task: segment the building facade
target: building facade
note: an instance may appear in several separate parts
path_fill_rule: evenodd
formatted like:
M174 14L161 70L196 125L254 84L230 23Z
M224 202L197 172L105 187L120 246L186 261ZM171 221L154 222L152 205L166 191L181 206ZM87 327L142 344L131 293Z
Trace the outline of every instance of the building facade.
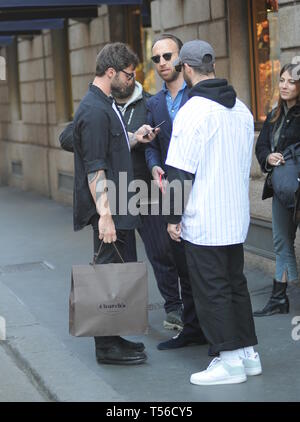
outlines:
M73 155L60 149L58 135L72 117L94 74L96 54L108 41L123 41L129 43L138 54L141 61L137 74L145 89L153 93L161 86L161 82L157 80L150 60L153 38L163 32L175 34L185 41L197 38L207 40L215 47L217 58L217 76L227 78L234 86L240 99L244 101L253 112L258 133L266 114L276 102L278 78L281 65L300 55L300 0L145 0L142 6L102 6L98 8L98 17L90 19L66 20L64 27L60 29L42 31L39 35L16 37L9 46L0 48L0 53L7 61L7 81L0 81L0 184L14 186L27 190L32 190L66 204L72 204ZM271 201L261 201L261 192L264 179L254 157L251 173L251 211L253 218L267 222L271 221Z

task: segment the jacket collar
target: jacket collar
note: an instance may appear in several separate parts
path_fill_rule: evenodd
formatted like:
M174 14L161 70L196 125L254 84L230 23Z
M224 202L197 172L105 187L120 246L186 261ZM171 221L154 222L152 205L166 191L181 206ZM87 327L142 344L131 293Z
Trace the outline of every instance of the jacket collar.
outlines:
M92 83L90 83L89 86L89 90L97 96L102 99L108 102L112 105L113 101L113 97L110 97L105 94L101 89Z

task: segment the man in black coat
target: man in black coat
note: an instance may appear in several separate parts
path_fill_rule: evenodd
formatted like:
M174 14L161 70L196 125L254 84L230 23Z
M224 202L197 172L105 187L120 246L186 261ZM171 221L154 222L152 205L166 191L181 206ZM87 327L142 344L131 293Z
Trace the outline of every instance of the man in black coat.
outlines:
M166 313L170 315L177 314L177 310L182 308L182 302L180 297L178 281L178 274L171 249L168 235L166 229L166 225L162 216L158 215L151 215L150 208L150 196L143 198L144 206L149 207L148 215L141 215L142 225L137 229L143 241L148 258L152 266L157 282L158 288L165 302L164 306ZM125 90L120 91L112 88L112 94L127 126L128 131L133 133L146 122L147 116L147 109L146 102L151 96L143 90L142 85L135 80L134 74ZM135 180L141 180L147 183L149 194L151 191L151 175L146 164L145 155L145 144L131 142L131 155ZM134 229L127 233L124 250L124 261L131 262L137 261L136 242ZM68 151L73 152L73 133L74 125L72 121L64 130L60 135L59 139L63 149ZM164 324L165 328L174 329L182 329L182 322L179 315L178 319L174 317L170 321L166 318Z

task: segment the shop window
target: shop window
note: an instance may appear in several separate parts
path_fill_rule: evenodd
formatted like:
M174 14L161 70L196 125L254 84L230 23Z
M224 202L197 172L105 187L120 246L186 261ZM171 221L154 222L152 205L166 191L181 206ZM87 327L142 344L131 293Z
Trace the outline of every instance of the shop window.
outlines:
M137 54L140 60L140 64L136 70L137 75L136 79L141 83L146 91L153 94L156 93L155 73L151 61L151 50L154 34L151 25L151 12L150 8L151 0L144 0L142 6L109 6L110 26L110 37L112 42L120 41L128 43Z
M267 114L276 104L279 94L278 85L280 70L280 54L279 31L278 4L278 0L249 0L249 15L250 17L252 65L254 72L252 72L252 103L254 115L257 122L263 122Z
M57 123L61 123L71 121L73 117L73 106L71 82L70 60L69 55L69 47L67 23L65 23L64 29L56 29L51 31L51 36L53 56L54 71L55 89L56 113Z

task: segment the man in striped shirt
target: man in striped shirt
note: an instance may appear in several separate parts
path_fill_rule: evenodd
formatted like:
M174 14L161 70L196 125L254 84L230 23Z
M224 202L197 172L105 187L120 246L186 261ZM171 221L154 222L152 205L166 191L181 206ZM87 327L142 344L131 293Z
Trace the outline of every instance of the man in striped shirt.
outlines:
M205 41L196 40L185 43L175 64L177 71L182 71L186 82L191 89L188 102L179 110L174 122L172 137L166 163L169 167L169 183L175 180L192 182L192 188L183 215L176 215L174 206L170 216L166 216L168 223L168 231L172 239L179 242L183 239L197 314L202 329L210 345L211 352L218 355L206 370L192 375L191 383L199 385L209 385L238 383L246 381L248 375L259 375L262 371L259 357L253 348L257 342L247 281L243 273L244 261L243 246L247 233L250 219L249 208L249 180L254 134L253 117L245 105L237 99L234 89L223 79L215 79L215 54L213 48Z

